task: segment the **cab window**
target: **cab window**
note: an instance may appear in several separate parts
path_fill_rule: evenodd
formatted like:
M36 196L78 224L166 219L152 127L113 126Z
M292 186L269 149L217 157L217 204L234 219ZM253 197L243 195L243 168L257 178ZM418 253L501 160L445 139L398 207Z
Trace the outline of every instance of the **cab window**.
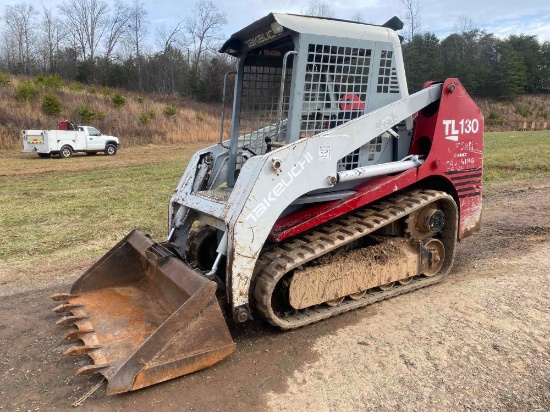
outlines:
M101 136L101 135L100 131L92 127L88 127L88 132L89 136Z

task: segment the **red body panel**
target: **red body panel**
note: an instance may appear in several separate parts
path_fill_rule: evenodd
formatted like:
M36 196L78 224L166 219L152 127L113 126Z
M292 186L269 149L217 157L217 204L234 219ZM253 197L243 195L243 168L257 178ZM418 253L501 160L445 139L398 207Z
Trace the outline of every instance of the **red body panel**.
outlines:
M441 100L419 112L416 118L410 154L423 154L429 150L429 154L422 165L417 169L411 169L394 176L384 176L371 179L355 187L355 194L344 199L315 205L301 209L278 220L271 231L269 239L278 242L310 229L397 191L417 184L423 187L447 191L456 199L460 212L459 238L465 237L479 229L481 214L481 202L483 134L484 122L482 113L457 79L447 79L443 86ZM433 83L426 83L426 87Z

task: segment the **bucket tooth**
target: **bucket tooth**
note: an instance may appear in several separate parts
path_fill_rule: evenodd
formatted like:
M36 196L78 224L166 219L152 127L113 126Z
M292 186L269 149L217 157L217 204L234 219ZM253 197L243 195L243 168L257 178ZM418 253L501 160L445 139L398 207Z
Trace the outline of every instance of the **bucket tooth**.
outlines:
M77 298L80 296L76 294L64 293L56 293L58 294L51 295L50 298L55 301L67 301L73 298Z
M107 364L101 364L97 365L90 365L82 367L76 372L75 376L82 376L91 375L99 372L104 369L108 368L111 365Z
M65 335L64 340L80 339L84 336L90 333L94 333L94 329L83 329L79 330L75 330L70 332Z
M98 345L84 345L82 346L74 346L64 351L63 354L65 356L72 356L83 355L95 350L99 349L101 347Z
M77 321L87 319L87 317L85 316L64 316L64 317L60 319L55 323L58 325L71 325L75 323Z
M67 303L63 303L59 305L52 309L53 312L55 312L59 313L71 311L73 309L78 308L83 306L80 304L73 304Z

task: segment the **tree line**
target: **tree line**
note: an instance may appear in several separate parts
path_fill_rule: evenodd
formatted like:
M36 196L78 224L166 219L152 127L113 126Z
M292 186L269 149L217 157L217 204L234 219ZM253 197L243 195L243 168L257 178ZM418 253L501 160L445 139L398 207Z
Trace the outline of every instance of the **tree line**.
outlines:
M550 93L550 41L540 42L535 36L519 34L502 39L479 29L469 29L458 33L454 33L441 40L435 34L427 32L415 34L413 38L403 44L403 51L409 91L418 91L427 80L439 80L456 76L473 96L508 100L527 93Z
M439 39L434 33L422 30L422 8L419 0L399 0L402 6L402 19L405 24L403 31L403 52L409 92L419 91L427 80L440 80L451 77L457 77L465 86L470 94L480 97L509 100L523 94L534 93L550 93L550 41L539 41L535 35L514 34L502 39L477 27L469 16L460 16L455 23L453 33L443 39Z
M64 78L85 83L124 88L142 92L177 93L195 99L208 102L221 100L224 73L234 68L234 59L216 52L223 40L222 29L227 22L226 14L209 0L198 0L194 5L189 16L171 25L151 26L144 5L137 0L127 4L124 0L115 0L110 6L102 0L66 0L56 9L43 7L39 10L31 4L21 3L5 6L0 24L0 70L15 74L35 75L57 74ZM550 41L541 42L534 36L519 34L503 38L474 27L472 21L466 17L459 18L453 34L441 40L435 34L422 31L421 7L418 0L399 0L403 7L401 17L405 24L403 34L403 52L410 92L418 91L425 81L457 76L473 96L510 99L524 93L550 92ZM310 0L304 14L328 17L336 17L329 3L321 0ZM360 13L355 13L350 20L364 22Z
M136 0L131 3L115 0L110 6L102 0L66 0L55 9L43 7L40 11L33 4L23 3L5 6L0 21L0 70L14 74L35 75L57 74L64 78L85 83L124 88L141 92L178 93L201 101L214 101L220 99L223 74L235 66L231 59L216 52L223 38L221 30L226 23L226 13L220 10L209 0L198 0L194 5L189 16L171 25L157 25L153 31L144 4Z

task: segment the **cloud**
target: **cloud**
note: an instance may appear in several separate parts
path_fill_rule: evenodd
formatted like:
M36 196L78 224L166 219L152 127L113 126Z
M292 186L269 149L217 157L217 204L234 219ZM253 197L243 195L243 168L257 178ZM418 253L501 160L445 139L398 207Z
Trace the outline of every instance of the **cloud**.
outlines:
M537 17L527 18L521 19L514 19L498 22L493 25L486 27L486 30L495 34L500 37L505 37L511 34L518 34L537 35L540 40L550 40L550 17L546 18L539 18Z
M453 28L460 16L465 16L471 19L476 27L503 37L513 34L539 34L539 40L550 40L550 2L539 0L530 0L526 2L519 2L515 0L501 0L497 3L493 2L481 2L477 0L463 0L457 3L445 0L429 6L424 3L422 15L423 30L435 33L442 38L453 32Z

